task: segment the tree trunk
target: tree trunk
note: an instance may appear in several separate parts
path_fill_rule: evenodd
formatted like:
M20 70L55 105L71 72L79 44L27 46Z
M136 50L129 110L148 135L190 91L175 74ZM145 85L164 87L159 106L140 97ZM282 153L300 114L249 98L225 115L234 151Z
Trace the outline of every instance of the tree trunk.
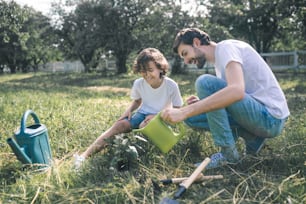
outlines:
M126 62L127 58L126 55L119 55L121 56L117 56L116 62L117 74L119 74L126 73L127 71Z

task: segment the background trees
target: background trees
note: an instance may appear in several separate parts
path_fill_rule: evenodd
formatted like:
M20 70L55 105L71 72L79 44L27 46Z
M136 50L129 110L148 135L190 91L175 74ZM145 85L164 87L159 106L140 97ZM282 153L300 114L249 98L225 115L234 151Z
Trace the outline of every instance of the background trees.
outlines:
M0 72L6 67L10 69L13 73L19 70L25 72L32 69L37 70L38 66L50 61L63 59L72 60L78 59L84 64L86 72L94 70L98 67L102 56L112 56L116 62L116 70L117 74L128 72L132 60L140 49L147 47L155 47L159 49L167 56L173 58L177 61L172 72L180 72L180 59L174 57L171 49L173 40L177 31L184 27L200 27L209 33L214 41L219 41L228 38L238 38L249 42L260 52L301 49L305 49L306 45L305 13L306 9L303 0L288 1L284 0L232 0L228 1L198 0L194 1L193 13L183 10L185 1L167 0L149 0L145 1L133 0L81 0L67 1L54 4L52 17L47 17L29 7L21 7L13 1L0 0ZM68 7L73 9L67 10Z
M216 1L210 0L208 5L210 23L220 25L227 27L230 33L237 38L240 38L247 41L255 47L260 52L268 52L275 47L274 44L283 45L277 47L278 49L289 50L300 48L301 49L305 49L305 40L302 39L303 31L301 30L297 32L297 30L305 26L300 26L305 23L305 1L303 5L303 0L288 1L286 0L273 0L275 1L267 0L224 0ZM296 40L303 42L289 44L283 41L285 39L291 35L293 33Z
M59 53L54 46L57 40L55 39L54 30L50 23L50 19L38 12L37 12L31 8L25 7L23 8L13 1L8 2L1 0L0 5L0 72L3 72L4 68L8 67L12 74L19 70L25 72L32 68L33 70L37 70L39 64L42 64L54 59L59 58Z

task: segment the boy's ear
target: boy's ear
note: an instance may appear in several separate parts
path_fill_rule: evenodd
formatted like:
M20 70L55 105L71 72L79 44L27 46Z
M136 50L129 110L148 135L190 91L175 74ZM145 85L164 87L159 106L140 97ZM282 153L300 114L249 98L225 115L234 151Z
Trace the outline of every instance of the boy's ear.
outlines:
M201 45L201 41L197 38L194 38L193 41L193 46L196 47L197 47Z

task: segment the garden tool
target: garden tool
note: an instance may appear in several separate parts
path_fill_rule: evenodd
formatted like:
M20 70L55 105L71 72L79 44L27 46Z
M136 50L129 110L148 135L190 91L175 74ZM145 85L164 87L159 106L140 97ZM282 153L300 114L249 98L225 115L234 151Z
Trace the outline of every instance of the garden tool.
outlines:
M48 132L46 126L40 123L39 119L35 113L31 110L27 110L23 115L21 121L21 125L19 129L14 133L14 137L6 139L8 143L15 154L18 160L25 164L43 164L42 167L46 167L50 165L52 157L51 153L51 149L49 143ZM26 127L26 121L29 115L34 119L35 124Z
M201 172L198 177L197 176L194 182L201 182L206 180L215 179L223 179L223 175L214 175L204 176ZM182 182L187 179L189 178L187 177L181 177L179 178L164 179L159 181L162 182L163 185L173 184L177 184Z
M180 198L182 195L191 185L196 179L202 171L203 171L210 161L210 158L205 158L202 162L189 177L185 180L183 180L183 182L179 184L179 188L175 194L174 195L173 199L167 198L163 198L160 204L178 204L178 202L176 199Z
M171 126L171 125L162 120L162 119L159 112L158 114L154 116L146 126L140 129L134 129L133 132L139 132L143 134L149 138L163 153L165 153L169 152L172 148L185 134L185 127L183 123L178 123L174 126L178 129L179 132L175 132Z

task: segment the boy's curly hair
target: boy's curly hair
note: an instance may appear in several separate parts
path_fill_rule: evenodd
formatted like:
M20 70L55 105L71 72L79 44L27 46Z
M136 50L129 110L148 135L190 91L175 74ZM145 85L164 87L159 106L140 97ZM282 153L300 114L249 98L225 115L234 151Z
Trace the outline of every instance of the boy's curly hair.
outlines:
M149 67L148 68L148 63L151 61L155 63L156 67L162 71L162 75L164 75L168 72L169 68L169 65L165 57L164 56L158 49L154 48L146 48L141 51L136 58L133 64L133 72L136 73L134 74L148 71Z

